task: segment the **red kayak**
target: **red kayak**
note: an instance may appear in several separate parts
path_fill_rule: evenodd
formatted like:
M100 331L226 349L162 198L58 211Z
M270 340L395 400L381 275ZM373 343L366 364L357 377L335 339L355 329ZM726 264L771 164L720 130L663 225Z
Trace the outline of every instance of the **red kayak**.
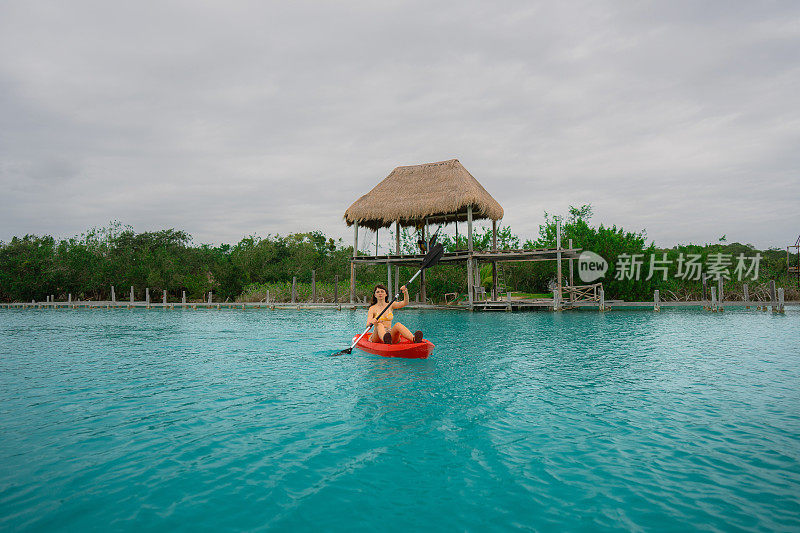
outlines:
M417 358L427 358L432 352L435 346L429 341L424 339L419 343L415 343L402 337L397 343L391 344L377 343L369 341L369 334L366 334L355 346L365 352L386 357ZM357 339L359 335L355 335L352 340L353 342Z

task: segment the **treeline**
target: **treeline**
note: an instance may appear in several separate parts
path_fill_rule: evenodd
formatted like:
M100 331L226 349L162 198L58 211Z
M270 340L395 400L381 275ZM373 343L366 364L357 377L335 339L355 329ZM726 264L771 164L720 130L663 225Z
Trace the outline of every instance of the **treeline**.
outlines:
M130 286L135 287L137 300L144 299L145 286L150 288L152 298L157 300L165 289L173 302L185 291L189 300L201 300L211 290L217 300L261 300L269 289L271 299L289 299L292 277L298 278L298 299L308 300L313 269L317 278L317 298L331 301L336 293L341 301L349 299L349 277L352 248L319 232L245 237L234 245L194 245L188 232L173 229L139 233L117 223L69 239L57 240L50 236L25 235L0 244L0 301L41 301L51 294L61 301L69 294L84 300L109 300L111 285L116 287L118 299L127 299ZM787 289L787 300L796 298L796 290L786 277L787 267L785 250L759 251L748 245L721 242L710 245L688 245L659 250L642 232L629 232L615 226L591 226L591 205L572 208L562 220L562 246L572 238L576 247L595 252L608 261L610 267L602 279L607 298L630 300L650 300L654 289L660 289L664 298L695 299L700 297L703 283L685 275L687 257L706 266L719 254L732 257L725 294L735 294L742 289L735 272L736 257L761 255L757 281L747 280L753 286L775 278ZM499 281L503 288L528 293L549 293L555 284L556 270L554 261L505 263L499 265ZM466 266L443 263L427 272L427 296L434 301L443 301L446 293L466 294ZM523 241L506 225L498 230L498 249L553 248L556 241L556 218L546 213L537 238ZM364 266L357 269L357 298L368 296L374 283L386 281L386 266ZM627 256L640 258L638 279L618 279L619 259ZM492 232L487 228L472 234L476 250L492 249ZM467 248L466 236L441 235L439 239L448 251ZM409 253L417 251L417 236L404 230L401 236L402 250ZM479 276L488 289L491 284L491 267L483 264ZM658 258L659 268L648 280L651 256ZM409 279L414 270L401 267L400 280ZM337 275L340 283L336 288L332 283ZM576 264L575 283L580 283Z

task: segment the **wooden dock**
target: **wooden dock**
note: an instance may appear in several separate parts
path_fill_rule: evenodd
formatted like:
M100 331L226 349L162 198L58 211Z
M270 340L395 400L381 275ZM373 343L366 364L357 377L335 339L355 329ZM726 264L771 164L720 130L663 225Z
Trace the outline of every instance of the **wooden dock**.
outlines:
M204 302L172 303L137 301L133 302L105 301L48 301L44 302L30 302L0 303L0 309L98 310L105 309L204 310L312 310L316 309L339 310L348 310L368 309L370 305L365 303L261 302ZM662 307L673 308L694 308L702 310L721 311L726 307L765 310L771 307L778 313L786 306L800 306L800 301L725 301L716 303L716 310L712 301L670 301L628 302L620 300L606 300L601 310L599 302L563 302L563 313L575 310L585 310L606 311L628 309L651 309L657 311ZM556 307L553 299L540 299L534 300L515 299L511 300L487 300L473 303L473 311L510 311L514 312L540 310L554 311ZM438 305L409 302L406 309L468 311L470 306L463 304Z

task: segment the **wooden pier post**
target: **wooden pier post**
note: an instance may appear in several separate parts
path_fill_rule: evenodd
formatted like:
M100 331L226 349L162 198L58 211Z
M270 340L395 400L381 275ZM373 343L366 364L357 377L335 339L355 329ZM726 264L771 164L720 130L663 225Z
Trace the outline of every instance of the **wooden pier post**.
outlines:
M395 253L399 256L401 252L400 237L400 227L399 220L395 222L396 234ZM394 278L395 278L394 294L399 294L400 290L399 279L399 266L394 266L395 274Z
M777 292L778 300L778 312L782 314L785 312L784 307L784 289L782 288L778 288Z
M716 292L716 287L712 286L710 289L711 307L711 311L716 313L717 309Z
M605 311L605 301L604 290L602 286L599 289L599 311Z
M654 292L654 311L658 312L659 310L660 312L660 296L659 291L657 288Z
M270 292L268 288L266 291L266 296L265 301L268 305L270 301Z
M112 303L116 303L115 287L112 284L111 289L111 299Z
M185 305L186 303L186 294L185 290L183 291L182 292L182 305Z
M561 311L562 309L561 299L562 293L562 265L561 242L561 221L560 217L557 217L556 222L556 236L557 258L557 286L558 296L556 298L554 293L554 306L556 311Z
M748 284L744 283L746 284L743 284L743 297L745 302L749 302L749 291ZM746 309L750 309L750 305L746 305Z
M312 285L312 303L316 303L316 288L315 273L315 269L312 269L312 281L311 279Z
M425 269L423 270L420 276L420 297L423 304L427 303L426 284L427 278ZM425 243L425 254L428 250L428 219L426 218L423 225L422 230L422 239Z
M720 274L717 279L717 285L718 307L718 311L724 311L724 305L723 307L724 297L723 282L723 278Z
M208 296L208 304L211 304L213 301L213 292L211 291L209 291Z
M130 291L130 303L133 304L135 300L134 299L134 286L131 286Z
M492 263L492 287L491 298L493 302L498 299L497 289L498 281L497 266L497 262L495 259ZM497 221L493 219L492 224L492 250L495 254L497 251Z
M473 274L473 263L472 259L473 251L473 231L472 227L473 219L472 206L470 205L467 209L468 254L467 263L467 275L468 303L469 309L471 312L474 308Z
M350 302L352 305L355 301L355 288L356 284L355 271L355 262L351 260L350 268L351 266L350 277ZM354 238L353 253L353 257L357 256L358 252L358 224L356 221L354 224Z
M571 288L574 287L574 268L573 261L572 257L569 260L569 285ZM570 290L569 297L571 304L574 303L575 295L574 290ZM573 240L569 239L568 243L571 250L573 247Z
M145 299L146 303L146 307L149 308L150 304L150 301L149 288L146 288L146 295L145 293L146 298Z
M707 302L709 304L707 305L704 304L704 309L710 310L710 303L708 298L707 281L707 276L704 274L701 275L702 283L702 298L703 302Z
M770 296L772 311L775 312L777 306L776 285L774 280L771 280L770 285Z
M293 276L292 282L291 297L291 303L295 303L296 301L296 276Z
M67 303L71 305L72 303L72 295L70 292L68 295L68 301Z
M338 303L338 290L339 276L335 274L334 281L334 303Z
M162 303L165 307L167 303L167 291L165 290L163 290L162 297Z

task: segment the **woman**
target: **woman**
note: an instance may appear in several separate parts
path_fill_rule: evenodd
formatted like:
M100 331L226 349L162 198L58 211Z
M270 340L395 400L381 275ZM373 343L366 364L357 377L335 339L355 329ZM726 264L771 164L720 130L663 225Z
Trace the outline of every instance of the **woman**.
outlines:
M409 301L408 291L405 285L400 288L405 298L399 302L395 301L380 317L378 317L388 304L388 291L384 285L378 283L375 287L371 304L368 313L368 324L375 326L370 337L370 342L383 342L387 344L397 343L401 337L405 338L412 342L418 343L422 341L422 331L417 331L412 335L409 329L398 322L392 325L393 313L393 309L399 309L407 305Z

